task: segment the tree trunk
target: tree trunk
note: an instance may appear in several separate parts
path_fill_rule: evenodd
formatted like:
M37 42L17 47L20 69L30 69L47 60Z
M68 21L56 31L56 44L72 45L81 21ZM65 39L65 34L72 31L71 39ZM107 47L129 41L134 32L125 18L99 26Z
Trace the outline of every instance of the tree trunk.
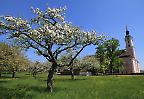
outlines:
M1 71L0 73L0 78L1 76Z
M48 72L47 81L47 89L49 92L53 92L53 77L55 70L57 67L57 63L53 63L52 66Z
M16 77L15 76L15 69L13 67L12 72L12 78Z
M36 77L36 73L35 70L32 74L35 79Z
M12 74L12 78L16 77L15 76L15 72L13 70Z
M70 69L71 77L71 79L74 80L74 72L72 66Z

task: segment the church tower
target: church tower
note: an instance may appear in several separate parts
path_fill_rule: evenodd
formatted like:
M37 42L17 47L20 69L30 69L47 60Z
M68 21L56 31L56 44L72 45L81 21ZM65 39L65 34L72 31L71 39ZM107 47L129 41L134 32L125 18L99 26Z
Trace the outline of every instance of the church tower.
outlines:
M136 55L133 42L133 38L130 34L126 26L126 31L125 38L126 48L124 52L120 55L120 59L121 57L124 61L123 67L124 67L123 73L126 74L136 73L140 73L140 66L138 60L136 59Z
M131 57L136 58L135 50L134 49L133 38L130 34L126 26L126 33L125 40L126 46L126 50L129 54Z

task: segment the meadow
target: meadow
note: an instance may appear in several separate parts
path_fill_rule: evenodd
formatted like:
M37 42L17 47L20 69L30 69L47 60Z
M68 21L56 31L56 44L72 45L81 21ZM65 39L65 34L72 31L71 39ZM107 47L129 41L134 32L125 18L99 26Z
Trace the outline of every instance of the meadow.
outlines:
M76 75L75 80L71 80L69 76L54 75L54 92L49 94L46 90L46 82L47 74L38 74L36 78L34 78L28 73L17 73L15 78L10 78L10 75L1 75L3 76L0 80L0 99L144 99L144 76L121 75L101 76L77 76Z

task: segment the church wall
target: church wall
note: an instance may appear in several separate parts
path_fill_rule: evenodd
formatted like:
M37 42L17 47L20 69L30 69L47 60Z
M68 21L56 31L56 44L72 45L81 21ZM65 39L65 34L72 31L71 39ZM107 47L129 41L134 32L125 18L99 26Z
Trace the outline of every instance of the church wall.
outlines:
M124 61L123 65L124 69L123 71L122 69L122 73L125 74L138 73L140 73L140 70L138 61L136 59L128 57L124 58L122 58Z
M139 62L135 59L133 60L134 66L133 65L134 68L134 73L140 73Z
M124 61L123 65L124 69L122 73L127 74L129 74L133 72L132 63L131 59L130 59L126 57L127 58L122 58Z

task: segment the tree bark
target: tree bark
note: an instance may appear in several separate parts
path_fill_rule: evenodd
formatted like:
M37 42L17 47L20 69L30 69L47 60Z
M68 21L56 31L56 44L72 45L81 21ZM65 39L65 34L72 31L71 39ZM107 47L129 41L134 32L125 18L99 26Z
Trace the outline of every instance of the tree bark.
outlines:
M16 77L15 76L15 72L12 72L12 78Z
M74 80L74 72L72 66L70 69L71 77L71 79Z
M13 67L12 72L12 78L16 77L15 76L15 69Z
M55 70L57 67L57 63L53 63L52 66L48 72L47 81L47 89L49 92L53 92L53 77Z

